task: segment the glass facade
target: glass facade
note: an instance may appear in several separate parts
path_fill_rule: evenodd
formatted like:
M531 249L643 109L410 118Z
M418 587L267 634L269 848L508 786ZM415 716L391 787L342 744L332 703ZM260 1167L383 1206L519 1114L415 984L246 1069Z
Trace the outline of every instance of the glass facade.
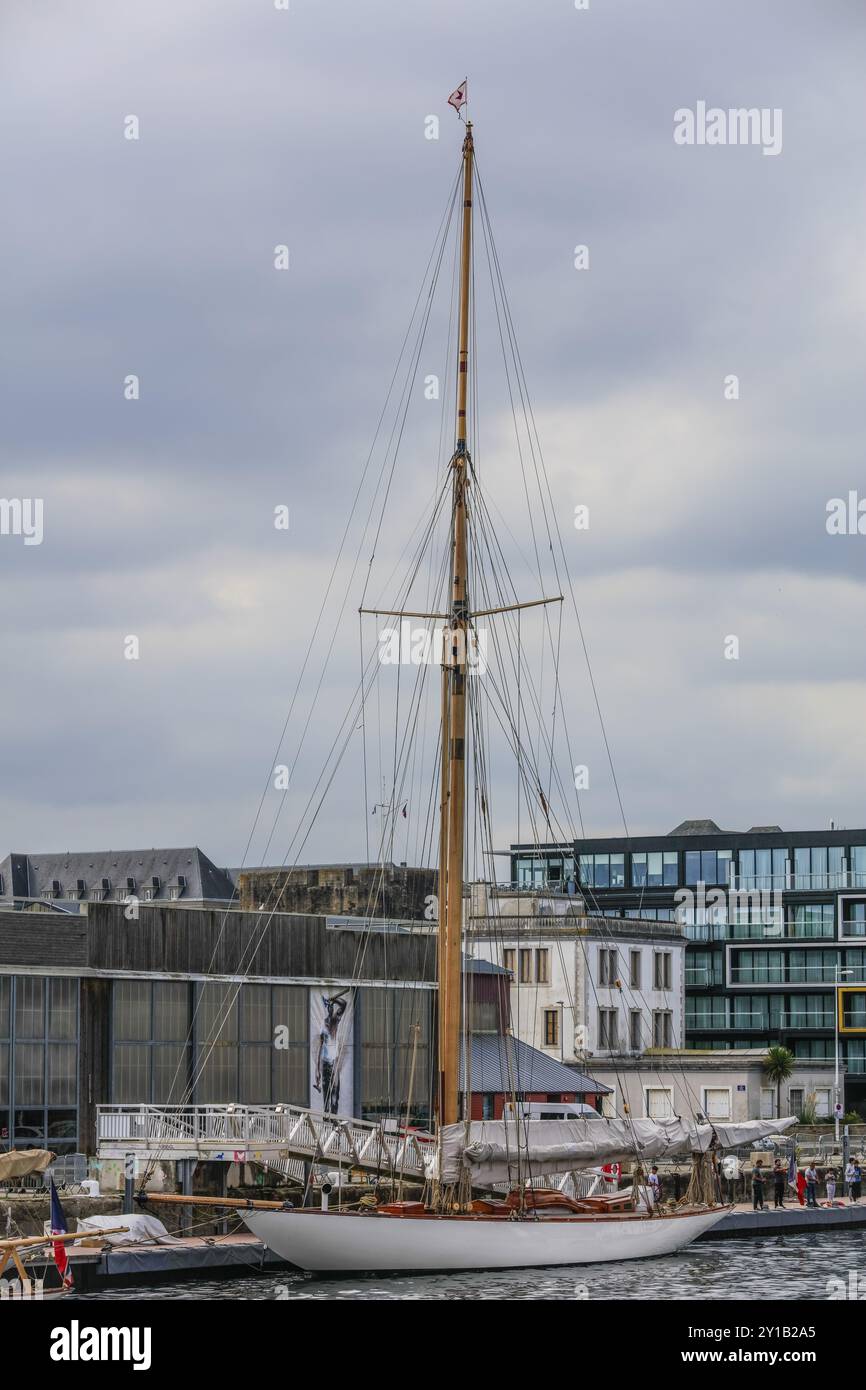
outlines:
M225 1104L309 1103L308 993L305 987L275 985L167 982L121 980L114 983L112 1018L112 1103L176 1103Z
M620 888L625 886L625 854L603 854L581 855L579 859L579 870L580 884L585 887L596 888Z
M49 1148L60 1154L77 1150L79 1138L78 1111L78 979L62 977L0 976L0 1146Z
M409 1124L427 1125L432 1114L432 991L408 988L362 990L361 1004L360 1119L374 1119L386 1115L409 1116Z
M726 849L721 850L686 850L685 855L685 881L687 886L696 886L700 883L707 885L718 885L727 886L730 882L730 875L733 851Z
M631 854L631 882L634 887L650 887L677 886L679 881L679 856L677 852L657 851L658 852L636 853Z

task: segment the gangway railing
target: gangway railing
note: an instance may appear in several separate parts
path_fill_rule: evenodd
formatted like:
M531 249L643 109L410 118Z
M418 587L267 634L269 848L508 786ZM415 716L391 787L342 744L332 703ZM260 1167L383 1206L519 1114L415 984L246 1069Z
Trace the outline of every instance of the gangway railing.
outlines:
M292 1105L255 1106L229 1105L102 1105L97 1107L97 1146L100 1159L122 1159L131 1152L144 1161L195 1159L199 1161L258 1162L283 1169L287 1174L297 1172L293 1164L299 1160L330 1168L352 1167L413 1179L423 1179L425 1160L431 1153L432 1136L388 1126L394 1122L372 1122L320 1113Z

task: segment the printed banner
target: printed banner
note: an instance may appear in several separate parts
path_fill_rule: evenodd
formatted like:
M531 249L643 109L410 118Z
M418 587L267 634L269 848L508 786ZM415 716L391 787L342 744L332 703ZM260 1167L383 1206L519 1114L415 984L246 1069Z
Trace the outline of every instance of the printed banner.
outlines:
M354 1018L352 991L347 988L330 994L312 986L310 993L310 1109L347 1117L353 1116Z

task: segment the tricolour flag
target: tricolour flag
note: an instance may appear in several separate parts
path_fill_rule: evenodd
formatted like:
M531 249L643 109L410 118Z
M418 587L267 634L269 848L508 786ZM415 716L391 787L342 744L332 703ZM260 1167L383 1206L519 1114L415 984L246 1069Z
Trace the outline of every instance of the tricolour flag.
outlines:
M464 82L448 97L448 104L452 105L459 112L460 107L466 104L467 98L467 86L468 80L464 78Z
M65 1214L52 1177L50 1184L50 1231L52 1235L66 1234L68 1230ZM65 1241L58 1241L53 1244L54 1257L55 1263L62 1280L63 1286L67 1288L72 1286L73 1281L69 1266L68 1254Z

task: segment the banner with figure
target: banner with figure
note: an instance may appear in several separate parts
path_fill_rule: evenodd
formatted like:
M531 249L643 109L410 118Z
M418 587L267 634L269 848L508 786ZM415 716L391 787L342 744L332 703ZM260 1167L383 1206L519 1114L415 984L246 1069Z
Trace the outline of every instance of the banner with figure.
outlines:
M331 992L321 988L310 987L310 1109L348 1117L353 1115L354 1015L352 992L349 988Z

